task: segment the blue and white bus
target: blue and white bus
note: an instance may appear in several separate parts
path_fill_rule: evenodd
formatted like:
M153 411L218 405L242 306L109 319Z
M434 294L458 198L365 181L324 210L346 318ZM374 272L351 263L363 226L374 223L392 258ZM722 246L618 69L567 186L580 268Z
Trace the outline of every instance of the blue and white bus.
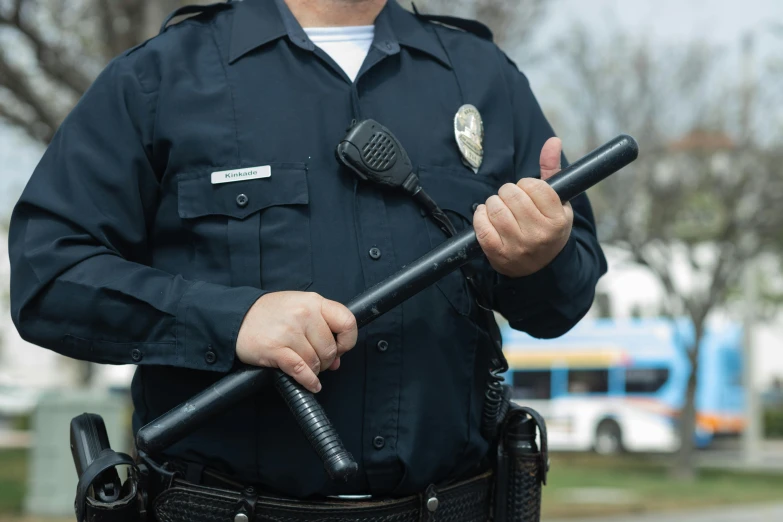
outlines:
M677 419L684 402L685 390L690 367L685 350L694 334L688 322L659 319L593 320L586 319L561 338L550 340L539 340L507 327L503 328L504 350L510 366L505 381L513 386L513 398L516 402L537 408L547 419L550 448L557 450L594 450L605 455L623 450L638 452L665 452L677 450L679 443L676 427ZM701 343L699 375L696 400L697 415L696 444L705 448L717 436L739 434L744 427L742 373L742 330L736 323L709 326Z

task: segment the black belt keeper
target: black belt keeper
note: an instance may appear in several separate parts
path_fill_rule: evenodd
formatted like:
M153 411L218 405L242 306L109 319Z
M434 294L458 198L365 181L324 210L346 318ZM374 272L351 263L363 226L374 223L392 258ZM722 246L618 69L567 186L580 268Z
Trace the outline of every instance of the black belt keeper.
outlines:
M496 476L494 496L493 522L540 522L542 486L546 483L546 476L548 469L548 459L545 422L542 417L532 409L511 404L509 411L503 423L497 446ZM541 448L537 448L535 440L537 428L540 434Z

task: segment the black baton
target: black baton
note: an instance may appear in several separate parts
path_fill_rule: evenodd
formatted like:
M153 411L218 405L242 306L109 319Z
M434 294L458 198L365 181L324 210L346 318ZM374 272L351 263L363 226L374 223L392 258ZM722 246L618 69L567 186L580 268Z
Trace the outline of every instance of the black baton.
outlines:
M314 395L280 370L248 366L228 375L192 398L139 429L136 440L138 449L148 454L158 453L194 430L206 421L241 400L259 391L269 380L273 381L303 431L323 462L328 474L333 480L346 481L358 470L358 466L343 444ZM473 229L469 228L358 296L346 305L356 318L358 327L362 327L481 254L481 249ZM638 155L638 143L629 135L620 135L567 167L546 181L554 189L564 204L636 159Z

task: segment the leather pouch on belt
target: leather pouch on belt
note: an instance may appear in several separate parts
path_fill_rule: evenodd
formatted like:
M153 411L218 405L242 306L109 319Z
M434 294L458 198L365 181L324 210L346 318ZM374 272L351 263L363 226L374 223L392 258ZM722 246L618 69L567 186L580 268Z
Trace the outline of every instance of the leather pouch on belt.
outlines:
M546 430L543 418L534 409L512 405L503 423L497 450L496 475L494 497L493 522L539 522L541 509L541 489L545 483L549 464L548 460ZM536 431L540 434L540 450L536 443Z

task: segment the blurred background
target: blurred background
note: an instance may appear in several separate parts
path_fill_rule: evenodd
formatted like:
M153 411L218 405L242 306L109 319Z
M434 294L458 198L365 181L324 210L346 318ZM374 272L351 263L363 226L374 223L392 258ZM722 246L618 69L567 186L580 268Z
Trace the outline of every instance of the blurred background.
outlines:
M632 134L641 145L640 160L590 193L610 269L601 282L589 317L563 338L544 342L504 329L504 338L515 399L538 408L547 417L553 454L550 481L543 496L545 521L593 516L600 520L679 521L783 520L783 139L783 3L776 0L506 0L422 0L416 4L424 12L476 18L492 28L496 41L523 71L572 159L621 132ZM69 418L85 411L104 413L114 449L130 449L128 388L132 367L98 367L69 360L20 341L8 314L7 224L11 209L59 123L111 57L156 34L164 15L183 3L173 0L0 0L0 306L5 310L0 319L0 520L70 518L76 481L68 449L67 435Z

